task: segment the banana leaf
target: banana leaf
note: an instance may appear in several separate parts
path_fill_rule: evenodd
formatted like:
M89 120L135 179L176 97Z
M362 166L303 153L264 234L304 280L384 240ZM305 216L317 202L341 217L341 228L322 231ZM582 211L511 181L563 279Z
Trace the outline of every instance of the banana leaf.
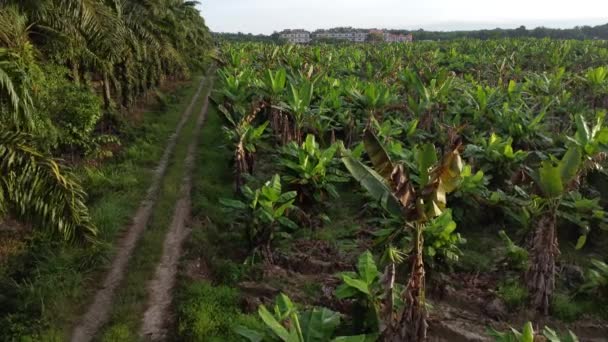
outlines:
M391 189L383 177L360 161L355 159L351 156L346 156L342 158L342 162L351 174L368 192L374 199L378 201L385 210L392 215L400 217L403 216L403 208L398 198L393 193Z

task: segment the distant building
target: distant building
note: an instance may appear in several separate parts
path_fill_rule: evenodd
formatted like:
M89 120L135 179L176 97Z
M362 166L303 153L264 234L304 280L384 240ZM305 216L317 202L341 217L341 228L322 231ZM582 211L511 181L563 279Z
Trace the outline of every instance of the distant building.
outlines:
M313 39L325 39L344 40L354 42L365 42L368 36L368 32L362 30L348 29L335 29L331 30L318 30L313 33Z
M370 33L378 34L383 36L385 42L390 43L400 43L413 42L413 36L411 33L406 35L402 34L393 34L393 33L382 30L371 30Z
M370 34L375 34L381 36L385 42L392 43L398 43L412 42L413 38L412 34L394 34L390 32L382 30L367 30L348 28L333 28L335 29L323 30L318 30L312 33L302 29L289 30L285 30L279 33L279 37L293 44L303 44L310 43L313 39L316 40L328 39L333 40L341 40L353 42L365 42Z
M285 30L279 33L279 37L286 40L290 43L294 44L298 43L302 44L303 43L308 43L311 41L311 37L310 32L301 29L297 29L295 30Z
M402 35L404 34L394 34L386 32L385 31L384 36L385 41L391 43L396 42L400 43L411 42L413 41L413 38L412 34Z

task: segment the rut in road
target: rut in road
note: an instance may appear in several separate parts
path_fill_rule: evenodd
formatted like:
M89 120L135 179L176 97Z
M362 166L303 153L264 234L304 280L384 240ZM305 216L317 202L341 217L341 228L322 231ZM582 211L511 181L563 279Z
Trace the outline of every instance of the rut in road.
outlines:
M170 158L174 151L179 136L184 126L190 117L196 103L202 92L205 78L200 81L197 91L183 114L173 134L169 137L166 147L157 167L154 172L152 183L149 188L135 215L129 228L117 244L117 250L107 274L104 279L100 289L96 292L94 299L81 319L74 329L71 338L71 342L84 342L91 341L102 326L108 321L112 306L113 297L123 278L133 251L146 227L151 216L160 188L161 181L166 173Z
M155 276L148 286L149 296L149 301L143 317L140 336L147 341L164 341L170 336L168 329L171 315L172 293L175 283L178 265L182 252L182 244L191 231L186 225L190 221L191 204L192 175L197 148L199 144L199 137L206 117L209 101L208 97L213 85L213 78L209 78L209 83L203 106L197 120L193 137L188 147L184 165L184 174L180 188L179 198L176 203L172 220L163 244L163 253L155 272Z

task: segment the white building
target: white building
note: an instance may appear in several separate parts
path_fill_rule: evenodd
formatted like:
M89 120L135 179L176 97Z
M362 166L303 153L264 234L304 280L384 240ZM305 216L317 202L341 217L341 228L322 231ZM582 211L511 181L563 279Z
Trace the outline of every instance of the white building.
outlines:
M314 39L326 39L345 40L353 42L365 42L369 33L362 31L356 31L346 31L342 32L334 31L318 31L313 34Z
M279 35L281 39L285 39L286 40L290 43L294 44L301 43L299 44L308 43L311 41L311 37L310 32L303 30L297 29L299 30L286 30L282 31Z
M412 42L413 38L412 34L402 35L404 34L395 34L382 30L360 30L348 28L337 28L339 29L322 30L318 30L311 34L311 33L303 29L289 30L285 30L279 33L280 38L285 40L293 44L304 44L309 43L313 40L326 39L337 40L341 40L361 43L367 41L369 34L377 34L383 37L383 41L391 43L398 42Z

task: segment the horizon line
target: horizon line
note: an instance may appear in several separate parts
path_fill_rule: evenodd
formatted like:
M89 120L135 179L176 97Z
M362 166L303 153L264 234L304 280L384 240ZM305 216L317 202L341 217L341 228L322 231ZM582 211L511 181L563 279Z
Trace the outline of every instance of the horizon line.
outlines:
M413 32L422 30L429 32L455 32L472 31L495 30L499 29L506 30L516 29L522 26L526 27L527 31L539 28L558 29L566 30L569 29L574 29L578 27L594 27L608 25L608 19L604 18L588 18L586 19L569 19L548 21L544 24L535 24L534 26L507 21L496 22L498 21L487 22L479 21L475 22L453 21L438 22L431 24L421 25L417 28L397 27L383 27L385 28L373 27L341 26L327 27L322 27L311 29L301 27L293 28L283 28L279 30L274 29L272 33L233 31L219 31L211 30L212 33L229 33L236 34L240 33L250 35L257 35L268 36L286 30L304 30L312 32L320 30L328 30L338 28L350 28L358 30L371 30L375 29L384 30L396 30ZM452 29L448 28L432 28L434 27L460 25L464 24L468 25L472 28L456 28ZM581 24L571 25L575 21L594 21L594 23ZM499 25L494 27L490 25ZM564 24L569 21L569 24ZM600 21L603 23L596 23Z

